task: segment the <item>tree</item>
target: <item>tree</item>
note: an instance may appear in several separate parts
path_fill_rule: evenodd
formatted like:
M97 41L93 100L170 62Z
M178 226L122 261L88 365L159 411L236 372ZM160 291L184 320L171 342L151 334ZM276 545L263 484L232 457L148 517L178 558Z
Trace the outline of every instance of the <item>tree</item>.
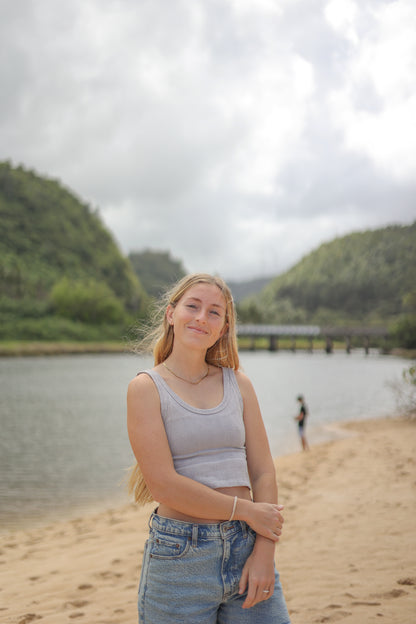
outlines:
M151 297L158 297L169 287L179 279L185 276L186 272L182 265L181 261L173 259L168 251L156 251L147 249L141 252L131 252L128 257L134 270L145 290Z
M125 317L125 311L120 301L106 283L102 282L98 282L92 279L82 280L73 280L65 277L56 283L52 290L51 295L52 304L57 314L66 318L77 320L89 323L113 323L122 322Z

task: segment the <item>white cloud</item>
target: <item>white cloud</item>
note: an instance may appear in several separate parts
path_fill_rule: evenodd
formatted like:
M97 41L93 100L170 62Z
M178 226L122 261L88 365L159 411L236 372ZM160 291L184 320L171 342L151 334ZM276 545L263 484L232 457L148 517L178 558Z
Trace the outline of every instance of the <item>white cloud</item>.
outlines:
M416 28L416 14L414 2L403 1L375 7L373 11L374 24L368 36L351 58L342 88L334 92L330 100L332 112L335 123L343 132L347 148L367 155L382 171L399 179L410 180L415 178L416 170L416 133L411 131L416 113L416 39L414 35ZM374 108L370 104L367 109L360 93L367 85L378 103Z
M415 100L415 4L410 0L329 0L265 0L183 1L139 3L133 0L75 0L59 7L53 0L6 2L2 4L0 75L3 96L0 101L0 156L58 179L96 207L125 252L146 247L169 249L191 270L213 270L234 279L281 271L324 240L359 228L378 227L394 221L409 223L415 217L415 137L413 132Z
M335 31L347 39L354 44L359 44L359 39L356 27L356 20L358 11L357 4L351 0L331 0L326 6L324 12L326 18Z

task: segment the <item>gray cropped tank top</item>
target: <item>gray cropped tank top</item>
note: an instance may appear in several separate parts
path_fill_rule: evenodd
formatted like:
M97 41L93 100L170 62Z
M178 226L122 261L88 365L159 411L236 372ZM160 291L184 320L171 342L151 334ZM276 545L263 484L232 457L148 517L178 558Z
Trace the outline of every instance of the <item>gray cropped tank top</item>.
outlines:
M141 372L150 376L155 384L160 398L161 412L175 468L178 473L215 489L234 486L250 486L247 464L245 441L245 430L243 418L243 402L233 369L223 367L223 399L217 407L206 409L197 408L188 404L175 393L158 373L152 370L146 370Z

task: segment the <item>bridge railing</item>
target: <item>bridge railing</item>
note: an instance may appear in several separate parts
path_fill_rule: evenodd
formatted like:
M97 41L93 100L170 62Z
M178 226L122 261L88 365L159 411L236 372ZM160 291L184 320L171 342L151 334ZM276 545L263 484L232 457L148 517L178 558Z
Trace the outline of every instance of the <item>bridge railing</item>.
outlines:
M302 337L309 339L309 351L313 350L313 339L317 338L325 340L325 351L332 354L333 348L333 341L338 338L345 341L345 348L348 354L351 350L352 339L356 337L361 338L366 353L368 353L372 338L387 338L389 334L387 327L336 327L334 326L322 327L314 325L279 325L239 324L237 327L237 336L247 336L251 338L250 349L255 350L255 339L261 337L265 337L269 339L269 351L277 351L279 347L279 337L292 337L292 343L291 349L296 351L296 338Z

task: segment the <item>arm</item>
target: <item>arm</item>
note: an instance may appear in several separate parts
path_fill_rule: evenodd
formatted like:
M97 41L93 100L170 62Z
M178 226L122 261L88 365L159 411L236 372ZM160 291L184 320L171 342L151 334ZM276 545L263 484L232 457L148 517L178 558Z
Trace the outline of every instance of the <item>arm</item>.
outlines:
M129 385L127 397L127 424L130 443L146 482L154 498L185 514L210 520L228 520L232 511L234 499L230 496L217 491L179 474L175 470L161 414L159 397L156 387L149 376L143 374L133 379ZM274 532L279 523L280 514L276 504L253 503L239 498L234 518L246 521L257 532L265 535L272 540L278 539L278 534Z
M253 500L257 502L265 502L277 504L278 496L275 469L263 421L255 392L249 379L240 372L237 377L244 403L244 414L248 468L252 485ZM248 608L272 596L274 585L274 564L275 544L276 540L272 541L261 535L257 535L255 544L252 553L246 562L240 582L240 593L243 593L248 585L248 594L242 608ZM280 518L280 522L276 532L280 535L284 518ZM270 593L263 593L263 590L270 590Z

